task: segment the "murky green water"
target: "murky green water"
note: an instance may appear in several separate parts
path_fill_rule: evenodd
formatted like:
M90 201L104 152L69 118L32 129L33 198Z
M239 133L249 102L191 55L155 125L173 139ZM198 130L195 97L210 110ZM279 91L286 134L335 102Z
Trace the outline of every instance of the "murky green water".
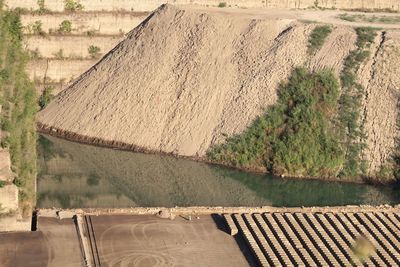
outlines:
M38 207L114 207L159 206L171 207L176 206L259 206L263 205L282 206L312 206L366 204L396 204L400 202L400 190L386 187L377 187L362 185L291 179L284 179L267 175L252 174L235 170L168 156L142 154L84 145L52 137L41 135L39 142L39 163L40 171L38 179Z

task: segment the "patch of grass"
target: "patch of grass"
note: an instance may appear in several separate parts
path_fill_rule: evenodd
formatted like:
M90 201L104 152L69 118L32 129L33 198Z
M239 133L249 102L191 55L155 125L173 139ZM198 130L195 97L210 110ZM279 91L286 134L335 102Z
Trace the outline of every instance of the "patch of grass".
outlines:
M37 35L44 36L46 35L46 33L42 28L42 22L39 20L27 25L27 29L29 33Z
M71 33L72 29L72 22L68 20L65 20L61 22L58 29L57 30L58 33L62 34L66 34Z
M220 2L218 5L219 8L223 8L227 6L227 3L225 2Z
M24 52L22 45L22 25L20 19L19 13L12 11L5 11L1 0L0 3L0 73L2 73L0 81L0 98L3 103L8 103L3 108L1 115L1 127L9 132L9 136L2 140L2 145L9 148L13 170L16 174L15 184L19 186L21 198L19 203L21 208L25 210L32 208L35 204L36 157L36 144L35 115L37 111L37 98L35 89L33 84L29 79L25 71L26 64L29 58L28 54Z
M332 120L337 108L338 91L339 85L333 71L327 70L311 73L304 68L297 68L293 73L286 84L281 85L278 95L278 102L266 112L266 114L260 117L242 134L228 139L227 143L213 147L207 154L210 160L243 168L265 168L278 175L299 176L319 176L328 177L337 175L344 160L344 154L338 136L333 128Z
M87 184L90 186L95 186L99 184L100 178L97 174L93 173L92 173L88 176L87 180Z
M38 10L36 10L36 13L40 15L46 14L51 12L45 7L45 0L37 0Z
M309 38L308 51L309 55L314 53L321 48L325 41L325 40L332 30L330 26L326 25L322 25L320 26L316 26L312 32Z
M374 16L369 16L361 14L352 14L344 13L337 16L342 20L353 22L363 22L376 23L389 24L393 24L400 23L400 16L378 16L372 15Z
M84 7L83 6L79 1L71 0L64 0L64 10L68 12L82 11Z
M90 45L88 48L88 52L91 58L93 59L97 58L101 55L100 53L100 49L99 47L94 45Z
M355 12L372 13L399 13L399 12L393 9L389 8L355 8L351 9L344 9L342 10Z

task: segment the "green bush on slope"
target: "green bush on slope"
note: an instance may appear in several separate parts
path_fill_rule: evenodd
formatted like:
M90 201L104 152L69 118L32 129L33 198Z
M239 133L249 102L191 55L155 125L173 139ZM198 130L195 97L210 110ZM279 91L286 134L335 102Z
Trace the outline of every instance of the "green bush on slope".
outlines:
M376 29L362 27L356 29L357 36L356 49L350 52L344 63L344 67L340 75L340 84L342 88L339 95L339 82L332 72L328 70L312 73L303 68L297 68L289 79L288 83L281 86L278 93L278 103L267 110L266 114L256 119L250 127L243 133L228 139L225 144L215 146L209 150L207 156L211 161L247 169L266 169L276 174L282 174L296 176L344 177L352 179L363 175L366 171L366 163L362 158L362 152L365 147L365 137L361 117L361 102L365 94L363 87L357 83L356 74L360 66L369 56L369 49L376 36ZM324 41L331 29L327 26L320 26L315 28L309 39L309 54L313 53L322 46Z
M229 139L226 144L219 145L211 149L208 154L211 160L234 166L246 168L266 168L276 174L303 176L336 176L344 160L344 156L338 137L333 128L331 120L337 109L338 91L339 85L332 71L326 70L310 74L305 68L296 68L288 82L280 87L278 95L278 102L267 111L265 115L258 118L249 129L242 134Z

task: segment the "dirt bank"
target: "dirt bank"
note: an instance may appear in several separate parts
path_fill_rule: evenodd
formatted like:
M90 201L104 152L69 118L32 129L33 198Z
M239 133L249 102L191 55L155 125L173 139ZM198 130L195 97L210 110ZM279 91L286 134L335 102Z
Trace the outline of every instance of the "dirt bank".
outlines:
M97 64L75 81L73 85L58 95L54 101L38 115L40 130L75 140L109 146L135 149L201 158L211 146L222 142L228 137L241 133L269 106L276 102L278 84L287 78L294 68L309 62L311 69L333 68L337 74L342 69L343 61L355 46L356 36L353 27L340 25L333 26L331 34L317 53L311 56L307 54L308 37L316 25L302 23L293 19L273 19L246 11L222 12L216 10L164 5L140 25L129 33L127 37ZM376 100L382 91L389 102L395 101L389 93L399 91L399 68L388 68L388 62L396 62L400 55L391 51L397 51L397 30L387 30L385 34L388 38L376 40L377 48L371 46L371 57L361 70L360 81L367 89L368 93L364 106L369 149L366 156L371 161L370 171L375 173L388 158L394 145L395 127L397 110L394 105L376 106Z

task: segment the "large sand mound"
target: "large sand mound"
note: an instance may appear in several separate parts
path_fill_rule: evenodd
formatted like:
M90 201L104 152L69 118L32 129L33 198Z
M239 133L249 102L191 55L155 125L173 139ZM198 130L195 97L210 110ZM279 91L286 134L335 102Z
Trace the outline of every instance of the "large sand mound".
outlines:
M118 147L202 157L211 145L225 141L225 137L240 133L259 115L278 98L276 92L279 83L289 76L294 67L302 65L308 61L312 69L331 67L339 74L344 59L355 46L356 35L353 28L346 26L335 26L321 49L310 59L307 53L308 38L315 25L302 23L292 20L269 19L261 16L252 16L249 12L235 13L177 7L165 5L157 10L144 22L128 34L126 38L97 64L84 74L70 87L56 97L45 110L39 113L39 126L43 131L77 140ZM381 45L363 69L368 92L378 90L377 84L388 76L375 74L371 69L393 72L389 80L384 85L398 91L399 69L388 69L386 64L376 62L392 56L382 51L387 46ZM373 129L375 120L381 121L386 111L382 111L381 117L366 111L367 131L389 131L388 137L395 137L395 116L389 118L390 122ZM394 142L377 138L370 134L369 142L374 143L371 153L379 152L387 155ZM372 103L377 96L370 92L365 106L377 109ZM370 156L371 160L382 161L382 157ZM376 141L389 145L376 146ZM390 114L397 113L394 106ZM389 34L393 40L397 35Z

